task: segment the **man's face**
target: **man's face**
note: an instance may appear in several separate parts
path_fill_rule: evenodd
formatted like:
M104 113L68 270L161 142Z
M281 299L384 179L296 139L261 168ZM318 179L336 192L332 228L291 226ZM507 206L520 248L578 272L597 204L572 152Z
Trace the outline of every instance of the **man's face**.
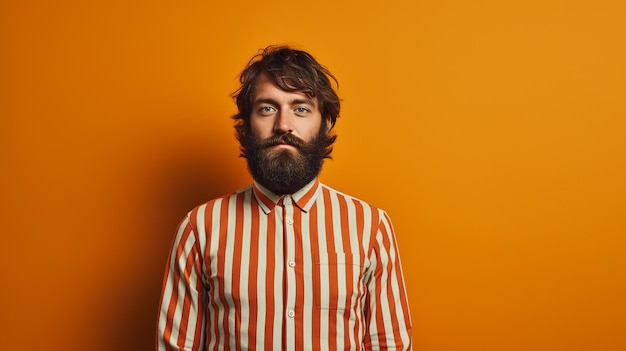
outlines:
M242 141L246 150L248 166L254 179L267 188L278 194L287 194L295 192L312 180L318 175L323 161L328 138L326 127L327 123L322 123L322 117L318 105L317 99L312 99L300 92L286 92L275 86L265 75L260 75L257 81L250 120L248 136Z
M261 74L256 82L255 93L250 120L251 131L259 139L263 140L278 134L284 134L288 133L306 142L310 141L318 134L322 119L316 98L311 99L301 92L286 92L277 87L266 75ZM295 148L287 144L278 144L272 150L288 150L295 152Z

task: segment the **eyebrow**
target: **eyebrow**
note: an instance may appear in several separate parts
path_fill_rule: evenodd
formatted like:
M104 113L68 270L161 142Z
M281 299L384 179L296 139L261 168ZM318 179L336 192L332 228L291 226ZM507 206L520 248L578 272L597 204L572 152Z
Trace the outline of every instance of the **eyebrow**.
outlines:
M271 98L259 98L254 101L254 105L257 105L265 103L277 106L280 104L277 101ZM311 99L293 99L295 100L291 100L289 104L292 105L307 104L305 105L315 106L314 101Z

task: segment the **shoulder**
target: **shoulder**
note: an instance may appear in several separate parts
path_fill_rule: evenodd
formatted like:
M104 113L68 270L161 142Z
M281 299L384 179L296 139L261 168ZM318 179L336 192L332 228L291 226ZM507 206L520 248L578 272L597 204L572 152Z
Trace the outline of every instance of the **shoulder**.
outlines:
M321 184L323 196L324 196L331 200L331 203L335 199L339 202L343 202L354 206L358 206L372 213L376 213L380 216L386 216L386 212L382 209L376 206L371 204L366 201L351 195L345 193L335 189L325 184Z
M248 198L252 197L252 185L248 185L248 186L210 200L197 206L190 210L187 214L187 218L193 221L199 214L203 214L214 209L219 209L223 204L228 203L231 199L236 198L242 196Z

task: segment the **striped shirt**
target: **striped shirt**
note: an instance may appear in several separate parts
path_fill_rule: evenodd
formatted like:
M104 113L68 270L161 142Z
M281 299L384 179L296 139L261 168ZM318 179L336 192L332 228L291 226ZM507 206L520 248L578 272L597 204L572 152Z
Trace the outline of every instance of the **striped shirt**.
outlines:
M322 184L316 179L293 195L278 196L256 183L229 195L210 201L190 211L180 224L167 263L158 321L157 350L411 350L411 321L398 250L391 221L385 212Z

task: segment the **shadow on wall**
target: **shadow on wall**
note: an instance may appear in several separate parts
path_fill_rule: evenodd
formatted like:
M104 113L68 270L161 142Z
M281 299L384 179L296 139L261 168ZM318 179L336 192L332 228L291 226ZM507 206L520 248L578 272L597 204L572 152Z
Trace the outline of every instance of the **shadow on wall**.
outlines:
M157 315L165 264L177 225L189 210L209 200L236 190L247 182L245 163L237 158L238 152L236 145L232 152L223 152L226 146L216 143L225 137L213 138L209 135L196 139L192 137L180 137L174 141L161 141L151 150L150 161L134 170L139 175L133 182L145 196L139 203L148 208L137 210L140 216L132 226L134 232L128 234L134 237L130 242L131 249L125 251L130 263L124 265L120 277L115 278L116 284L124 285L111 287L107 302L101 307L103 318L93 317L101 330L96 331L99 350L154 350Z

